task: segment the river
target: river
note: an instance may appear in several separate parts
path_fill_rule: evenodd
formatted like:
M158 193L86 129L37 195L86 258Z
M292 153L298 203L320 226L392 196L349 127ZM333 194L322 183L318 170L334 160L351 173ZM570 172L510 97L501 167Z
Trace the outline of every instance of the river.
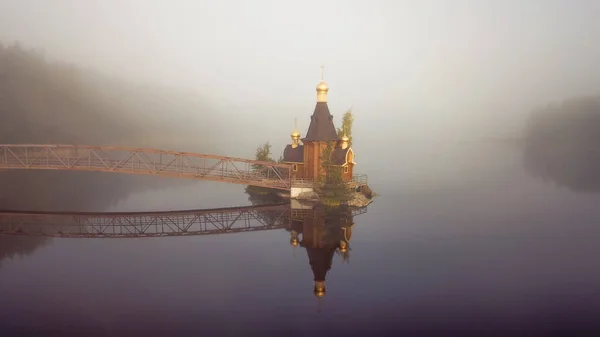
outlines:
M554 181L541 179L525 170L519 149L503 145L462 144L413 153L386 166L374 160L376 155L364 156L361 171L369 174L369 183L378 195L365 214L355 216L348 259L336 253L326 279L326 294L321 298L315 297L313 275L306 248L290 245L290 231L282 230L203 236L131 239L89 239L0 237L0 331L2 335L87 336L143 335L148 336L331 336L418 335L539 336L567 332L572 336L598 328L597 315L600 311L600 270L598 266L600 234L597 221L600 217L600 194L575 191ZM209 208L250 204L243 186L204 182L166 180L161 188L118 190L118 199L94 203L93 211L132 211ZM76 198L94 200L95 188L78 188ZM143 185L149 177L127 177L128 181ZM68 180L70 172L51 172Z

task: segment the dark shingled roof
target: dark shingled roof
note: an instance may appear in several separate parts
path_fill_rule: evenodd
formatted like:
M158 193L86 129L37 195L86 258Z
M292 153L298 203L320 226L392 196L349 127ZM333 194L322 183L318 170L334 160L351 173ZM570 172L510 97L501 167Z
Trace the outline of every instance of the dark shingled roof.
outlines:
M333 150L331 156L333 166L334 165L341 165L345 164L347 152L350 150L350 147L343 149L338 147Z
M301 145L297 146L298 147L294 148L293 149L291 145L287 145L284 150L283 157L283 161L288 162L295 162L302 163L303 161L303 154L304 152L303 147L305 146Z
M311 117L311 122L308 129L306 136L302 141L335 141L339 140L335 127L333 123L333 117L330 113L326 102L317 102L314 113Z
M329 271L332 265L332 261L336 248L334 247L324 248L320 248L306 247L307 254L309 258L309 262L312 270L313 271L314 281L325 281L327 272Z

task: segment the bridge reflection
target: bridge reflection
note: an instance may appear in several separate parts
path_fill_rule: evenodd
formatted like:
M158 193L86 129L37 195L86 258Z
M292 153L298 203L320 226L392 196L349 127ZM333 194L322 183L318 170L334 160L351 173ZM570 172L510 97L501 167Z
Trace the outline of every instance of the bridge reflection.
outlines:
M296 222L314 218L319 211L311 209L292 209L289 204L272 204L255 206L198 210L151 212L139 212L93 213L79 212L75 213L47 212L0 211L0 234L61 237L112 238L177 236L222 234L290 228ZM357 213L365 212L367 208L353 211Z
M322 298L325 294L326 289L325 284L326 276L332 265L333 258L336 253L340 254L345 261L349 261L350 243L355 216L366 212L366 208L354 210L347 207L329 208L318 205L309 210L292 210L292 217L290 229L291 235L290 242L293 247L300 246L305 248L313 274L314 286L314 293L318 298Z
M220 234L285 228L284 215L290 212L290 207L286 205L267 205L259 206L181 211L149 212L87 213L37 212L0 211L0 234L47 236L64 237L127 238Z
M46 237L87 238L129 238L196 235L227 234L256 231L283 229L290 233L290 244L295 247L299 246L305 248L313 275L315 295L320 298L325 295L325 284L326 276L332 265L333 258L337 253L347 262L349 258L350 244L355 216L366 213L367 208L353 209L347 207L327 208L321 205L308 205L272 204L245 207L182 211L132 213L76 213L0 211L0 240L18 239L14 236L34 236L34 239L47 240Z

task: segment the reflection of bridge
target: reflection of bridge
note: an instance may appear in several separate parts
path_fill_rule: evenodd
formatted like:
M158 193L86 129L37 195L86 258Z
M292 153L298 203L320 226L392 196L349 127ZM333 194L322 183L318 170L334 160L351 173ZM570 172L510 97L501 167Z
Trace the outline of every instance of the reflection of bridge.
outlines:
M0 239L5 236L25 236L81 238L129 238L220 234L283 229L290 231L290 244L295 247L300 246L306 250L309 264L313 274L314 287L312 292L321 299L326 293L325 282L335 254L340 254L345 262L349 262L350 244L355 216L366 212L367 208L355 209L344 207L329 209L321 205L305 205L305 209L299 209L289 204L272 204L267 205L201 210L153 212L101 213L79 213L0 211Z
M103 238L126 237L130 238L145 237L180 236L233 233L288 228L291 220L302 220L313 210L291 210L290 205L266 205L264 206L254 206L200 210L153 212L97 213L26 212L22 211L0 211L0 234L66 237L88 237ZM352 212L356 215L366 213L366 207Z
M283 190L291 190L291 165L204 154L138 148L103 146L55 145L0 145L0 169L68 170L110 172L163 176L225 182L264 187Z

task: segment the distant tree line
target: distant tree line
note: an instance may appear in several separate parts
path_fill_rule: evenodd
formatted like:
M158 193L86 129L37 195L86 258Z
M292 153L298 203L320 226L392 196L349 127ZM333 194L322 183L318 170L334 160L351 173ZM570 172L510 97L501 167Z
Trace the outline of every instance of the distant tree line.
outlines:
M590 96L570 99L559 104L549 105L532 113L525 129L525 147L524 152L525 164L528 171L537 176L563 186L579 191L595 192L600 191L600 96Z
M182 114L197 115L209 108L201 103L186 101L186 94L134 84L92 70L82 69L72 63L48 61L43 51L24 48L20 43L0 46L0 143L54 143L153 147L213 153L221 151L212 148L213 140L207 135L215 127L208 112L203 123L197 126L179 118ZM9 209L83 211L102 211L133 191L154 188L165 188L175 185L189 184L184 180L114 174L79 172L16 171L0 170L0 208ZM181 139L194 140L192 145Z
M7 259L11 259L17 257L22 257L27 256L31 254L38 248L50 242L51 238L41 237L15 236L6 236L0 235L0 269L2 266L2 260Z
M170 148L189 144L172 144L171 139L193 139L198 151L217 152L207 146L212 143L202 134L208 134L213 127L209 107L200 101L191 101L187 95L173 90L128 82L90 69L83 69L72 63L48 61L42 51L24 48L19 42L8 46L0 45L0 113L4 121L0 124L0 142L75 143L145 146L159 147L165 145ZM206 112L206 118L198 125L192 125L183 116L197 116L199 112Z

